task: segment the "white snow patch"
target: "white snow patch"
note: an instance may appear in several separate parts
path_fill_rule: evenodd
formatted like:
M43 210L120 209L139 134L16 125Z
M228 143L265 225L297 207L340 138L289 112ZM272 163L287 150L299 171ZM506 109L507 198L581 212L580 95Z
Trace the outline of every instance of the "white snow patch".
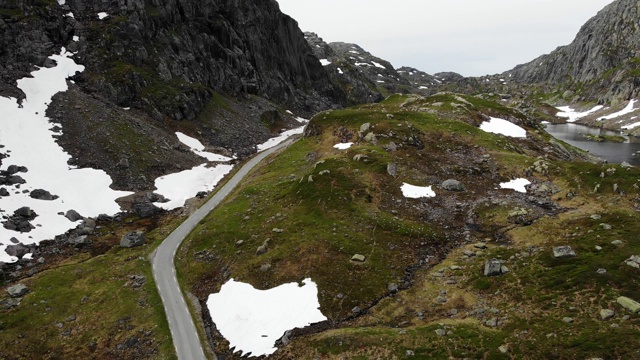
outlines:
M349 52L355 54L359 54L359 52L354 50L350 50Z
M305 124L309 122L310 120L300 117L296 117L296 120L301 123Z
M73 12L70 12L66 14L63 16L66 17L75 18Z
M374 66L379 68L386 69L385 66L384 66L381 64L374 61L372 61L372 62Z
M355 65L358 66L372 66L371 64L365 63L360 63L356 62Z
M352 142L348 143L342 143L334 145L333 147L340 150L345 150L350 148L355 144Z
M184 206L186 200L192 197L200 191L211 191L219 182L226 175L233 169L233 165L218 165L214 167L208 167L205 163L191 169L161 177L155 180L156 193L162 195L171 201L164 203L155 203L155 205L167 210L172 210Z
M101 20L102 20L109 16L109 14L105 12L101 12L97 14L98 19Z
M60 54L49 57L58 64L52 68L41 68L31 73L31 77L18 80L17 86L27 95L20 108L15 98L0 97L0 143L6 147L1 151L8 155L0 169L5 170L12 164L26 167L29 172L16 174L27 182L19 188L12 186L5 186L11 195L0 199L0 208L10 215L19 207L28 206L39 215L32 223L36 228L28 233L19 233L0 227L0 262L14 262L18 259L8 256L5 251L8 239L14 237L24 244L38 243L64 233L78 225L57 214L73 209L85 217L95 217L102 213L114 214L120 211L120 207L114 200L132 193L109 189L113 181L104 171L86 168L77 170L67 164L71 157L58 145L53 137L52 124L45 115L52 98L56 93L67 90L66 78L84 70L84 66L76 64L64 47ZM35 200L22 190L43 189L60 198L52 201Z
M257 290L248 284L235 281L232 279L222 286L220 292L209 296L207 303L211 317L222 335L229 341L231 346L245 354L249 353L254 357L273 354L278 349L273 345L286 331L326 320L326 318L319 309L318 292L317 285L309 279L302 280L303 287L296 283L285 284L269 290Z
M289 110L286 110L287 113L291 115L293 115L293 112Z
M337 68L337 72L340 74L344 74L343 70L341 68Z
M481 124L480 129L486 132L504 135L506 136L518 138L526 138L526 130L506 120L492 117L488 122L486 121Z
M327 66L331 64L332 62L327 59L320 59L320 63L324 66Z
M518 178L520 179L516 179L509 181L511 182L502 183L500 184L500 188L505 189L511 189L521 193L527 193L526 186L531 184L532 183L528 180L523 178Z
M633 129L640 126L640 122L636 122L638 123L635 123L623 126L622 129L627 130Z
M568 106L558 107L556 108L561 111L555 115L559 117L567 118L567 122L572 123L591 114L603 109L603 105L598 105L590 110L583 112L578 112L572 108Z
M217 154L203 151L205 150L205 146L198 140L180 132L176 132L176 136L178 137L179 141L186 145L196 154L207 159L209 161L223 162L227 162L232 160L232 158Z
M78 42L80 40L79 36L73 36L73 41Z
M65 5L66 1L67 0L57 0L58 4L61 5Z
M375 81L378 83L385 83L385 81L379 80Z
M637 101L638 100L632 99L626 107L622 110L618 112L605 116L598 118L598 121L602 121L612 119L631 113L635 111L634 106Z
M420 86L419 89L429 89L429 87L425 86Z
M32 260L33 258L33 253L29 253L25 254L22 258L24 260Z
M432 190L432 186L424 187L417 186L406 183L403 183L401 189L405 197L410 198L414 198L414 199L426 197L431 198L436 196L435 192Z
M288 138L294 135L301 134L304 132L304 126L296 128L286 131L282 133L278 136L270 139L264 143L257 146L258 151L262 151L276 146L284 141Z

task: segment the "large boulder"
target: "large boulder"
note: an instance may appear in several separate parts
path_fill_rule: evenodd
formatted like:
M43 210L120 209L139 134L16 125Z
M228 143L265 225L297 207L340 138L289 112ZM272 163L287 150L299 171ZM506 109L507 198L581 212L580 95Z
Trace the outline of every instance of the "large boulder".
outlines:
M122 237L120 242L120 246L124 248L129 248L138 247L144 245L145 241L145 236L144 232L140 231L134 231L136 232L131 232L127 234Z
M15 298L21 297L28 293L29 291L28 287L23 284L17 284L15 285L10 287L6 289L6 291L10 297Z

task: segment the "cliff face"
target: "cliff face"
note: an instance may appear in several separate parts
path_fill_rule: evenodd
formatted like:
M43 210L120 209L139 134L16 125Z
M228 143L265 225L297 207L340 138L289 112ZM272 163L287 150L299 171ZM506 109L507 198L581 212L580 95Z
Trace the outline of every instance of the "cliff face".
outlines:
M79 21L86 25L79 28L76 34L87 39L79 47L79 59L88 66L84 76L88 88L94 89L120 105L143 104L175 119L193 119L203 107L210 90L234 95L255 94L307 114L330 107L342 101L341 93L332 87L327 75L307 44L295 21L282 13L274 0L253 1L213 0L197 1L175 0L163 1L121 0L108 6L102 1L70 0L68 5ZM102 21L96 18L98 12L106 12L110 15Z
M637 77L637 60L640 55L640 2L636 0L618 0L605 7L582 27L572 43L558 48L550 54L544 55L526 64L520 65L508 72L516 82L561 84L568 83L589 83L590 90L583 94L587 97L600 97L603 101L618 97L627 98L639 95L636 89Z
M342 106L347 101L343 91L332 83L326 71L314 55L294 19L281 13L276 0L113 0L0 0L0 95L23 99L24 95L16 86L16 80L28 76L36 67L57 65L49 58L63 47L76 54L74 60L86 69L73 77L69 92L55 96L47 114L51 120L66 129L57 142L73 156L73 164L103 169L111 175L117 188L138 190L153 188L153 178L192 166L199 161L181 147L175 135L176 130L195 136L207 146L241 157L255 152L255 145L298 123L283 110L288 109L301 116L308 116L320 110ZM115 134L127 134L127 142ZM117 163L129 163L128 167L118 167ZM132 126L138 131L124 131Z

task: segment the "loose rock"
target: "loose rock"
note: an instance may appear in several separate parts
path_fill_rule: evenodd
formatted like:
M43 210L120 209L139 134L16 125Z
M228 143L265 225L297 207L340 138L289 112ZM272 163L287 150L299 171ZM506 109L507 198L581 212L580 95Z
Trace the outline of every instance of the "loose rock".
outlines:
M17 284L15 285L10 287L6 289L6 291L10 297L15 298L21 297L28 293L29 292L29 288L23 284Z
M624 297L619 297L617 300L618 304L620 305L629 311L633 313L640 313L640 303L632 299L622 296Z
M600 316L602 320L607 320L612 318L615 316L615 312L613 310L607 309L602 309L600 312Z

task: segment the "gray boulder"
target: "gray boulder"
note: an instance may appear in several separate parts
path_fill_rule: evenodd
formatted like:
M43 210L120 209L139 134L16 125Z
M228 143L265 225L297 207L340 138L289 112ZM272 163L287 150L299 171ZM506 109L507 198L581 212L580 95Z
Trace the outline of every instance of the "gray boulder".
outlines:
M441 184L441 188L448 191L457 192L461 192L465 191L464 185L460 182L456 180L452 179L450 179L445 181Z
M75 222L82 219L83 218L77 211L73 210L68 210L65 215L66 218L73 222Z
M568 258L575 257L576 255L575 251L569 246L561 246L557 247L553 247L553 254L554 258Z
M395 177L397 176L397 164L393 163L389 163L387 166L387 173L392 176Z
M615 312L613 310L607 309L602 309L600 312L600 316L602 320L607 320L612 318L615 316Z
M13 245L8 245L5 250L8 255L17 257L18 259L22 259L25 255L31 252L32 252L30 248L26 246L21 243Z
M140 231L134 231L136 232L131 232L127 234L122 237L120 242L120 246L124 248L129 248L138 247L144 245L145 241L145 236L144 232Z
M10 196L10 194L6 188L2 187L1 189L0 187L0 196L2 197L6 197Z
M15 285L10 287L6 289L6 291L10 297L15 298L21 297L28 293L29 291L28 287L23 284L17 284Z
M502 263L498 260L496 259L492 259L488 261L487 261L485 265L484 272L484 276L499 276L503 274L502 268L503 269Z
M30 192L29 196L32 198L39 200L51 201L57 199L58 197L57 195L53 195L48 191L41 189L36 189Z

